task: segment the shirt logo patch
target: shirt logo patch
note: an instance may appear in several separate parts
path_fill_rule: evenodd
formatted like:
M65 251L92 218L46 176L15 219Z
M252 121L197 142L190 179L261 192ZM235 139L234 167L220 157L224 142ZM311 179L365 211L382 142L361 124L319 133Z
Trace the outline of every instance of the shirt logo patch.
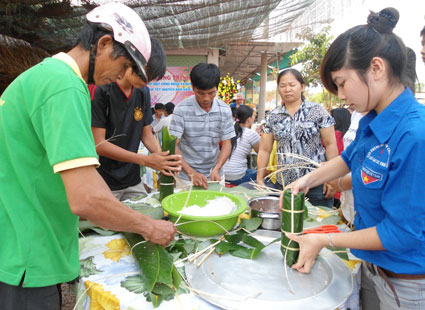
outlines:
M4 105L3 104L6 102L4 100L0 99L0 107Z
M389 164L391 151L389 146L387 145L389 144L379 144L381 145L377 145L370 149L366 156L368 159L380 166L384 168L388 168Z
M143 116L143 113L140 107L135 107L134 112L134 118L137 122L138 121L142 120Z
M363 166L362 169L361 173L362 181L365 185L379 181L380 181L383 179L383 175L374 171L369 168Z

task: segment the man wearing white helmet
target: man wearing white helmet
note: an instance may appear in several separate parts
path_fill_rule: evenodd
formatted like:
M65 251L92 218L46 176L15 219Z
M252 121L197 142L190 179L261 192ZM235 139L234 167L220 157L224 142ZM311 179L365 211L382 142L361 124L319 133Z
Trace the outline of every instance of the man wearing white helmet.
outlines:
M149 35L142 21L134 11L122 4L112 3L97 7L87 15L88 25L84 27L75 45L69 52L56 55L27 70L14 80L0 97L0 223L1 229L0 258L0 309L60 309L58 284L75 279L80 271L78 252L78 215L106 229L139 233L147 240L166 246L174 238L175 228L171 222L154 220L122 205L113 195L97 171L98 161L91 129L90 99L86 83L91 80L100 85L109 83L122 76L127 68L133 65L141 79L148 80L145 67L150 55L150 42Z

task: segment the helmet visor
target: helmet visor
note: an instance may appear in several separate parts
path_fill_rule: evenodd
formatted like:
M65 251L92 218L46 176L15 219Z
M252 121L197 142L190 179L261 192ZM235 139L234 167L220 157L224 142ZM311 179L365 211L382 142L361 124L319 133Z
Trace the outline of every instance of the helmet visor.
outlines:
M148 79L147 73L145 69L145 67L147 63L145 58L134 46L131 42L127 41L126 41L124 45L127 51L131 57L135 64L134 64L132 68L134 73L136 73L141 79L141 80L147 84L149 82Z

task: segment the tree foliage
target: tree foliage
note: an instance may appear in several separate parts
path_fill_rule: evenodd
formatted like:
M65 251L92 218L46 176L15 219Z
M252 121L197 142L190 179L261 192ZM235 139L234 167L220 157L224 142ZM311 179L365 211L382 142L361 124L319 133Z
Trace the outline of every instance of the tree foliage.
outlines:
M320 68L321 62L326 52L330 45L333 38L329 33L331 28L328 25L317 34L313 33L312 29L308 27L304 28L301 33L297 34L297 38L307 42L296 53L291 56L291 66L299 63L303 63L303 68L301 72L303 76L307 86L312 86L314 87L321 86L320 73Z
M335 96L324 90L320 77L320 69L322 60L331 44L333 38L330 34L330 28L329 25L316 34L308 27L304 28L296 37L306 42L295 54L291 55L291 66L302 62L303 66L301 72L307 87L322 87L323 91L320 93L309 96L308 100L315 102L322 103L329 112L334 107L338 107L343 106L343 102Z

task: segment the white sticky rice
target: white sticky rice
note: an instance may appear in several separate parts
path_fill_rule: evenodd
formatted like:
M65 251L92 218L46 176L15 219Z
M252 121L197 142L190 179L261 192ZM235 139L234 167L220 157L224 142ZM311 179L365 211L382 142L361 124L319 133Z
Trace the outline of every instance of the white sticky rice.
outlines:
M226 215L236 211L237 207L235 203L231 199L227 197L219 197L212 200L208 200L206 205L203 207L196 205L192 205L185 208L178 212L186 215L197 216L217 216Z

